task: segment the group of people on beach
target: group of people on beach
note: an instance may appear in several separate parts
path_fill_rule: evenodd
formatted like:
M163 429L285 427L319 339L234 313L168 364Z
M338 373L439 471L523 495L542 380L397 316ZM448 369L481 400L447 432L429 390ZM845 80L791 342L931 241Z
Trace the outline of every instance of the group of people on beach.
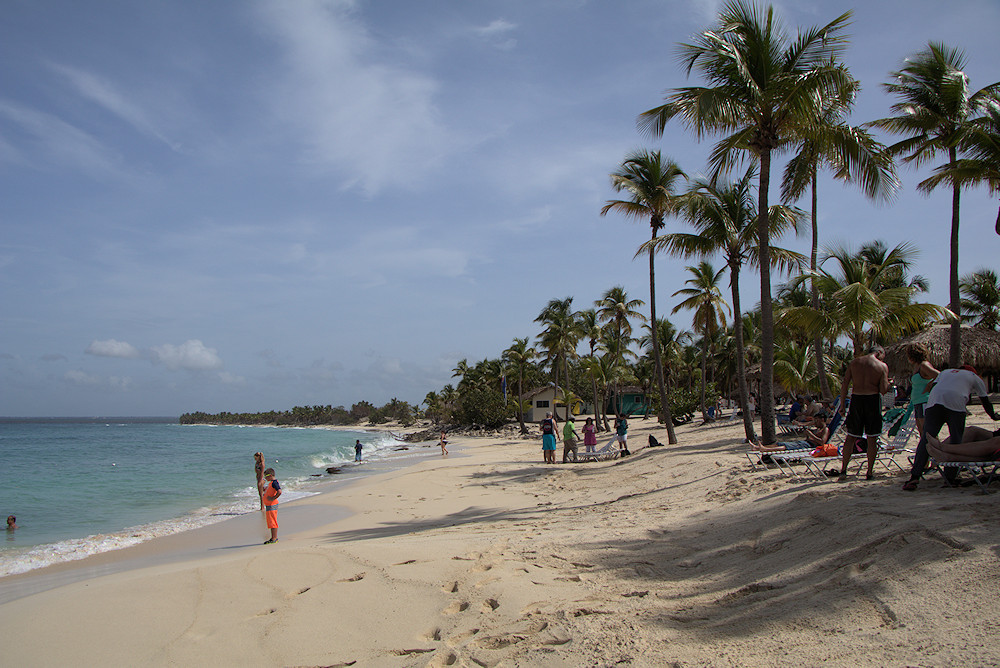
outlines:
M542 446L544 463L551 464L556 464L555 456L559 431L557 421L553 416L552 412L547 412L545 417L539 424L542 437ZM579 461L578 452L578 443L581 435L576 431L574 416L569 412L562 430L563 452L562 463L575 462ZM613 442L617 442L621 455L630 455L627 444L628 421L625 415L616 417L614 425L615 435ZM587 417L582 429L585 453L596 453L597 440L596 425L593 417Z
M978 396L987 414L994 420L1000 419L989 399L986 384L971 365L966 364L954 369L936 370L928 360L929 352L921 343L908 346L907 356L912 368L910 397L919 439L909 478L902 490L916 490L930 458L940 462L1000 461L1000 430L993 432L977 427L966 428L967 405L973 394ZM844 446L840 449L841 469L835 473L840 481L845 480L852 454L863 452L867 457L866 480L872 479L882 431L884 402L892 384L884 358L886 353L881 346L873 346L849 363L842 382L838 411L842 416L846 413ZM754 450L764 452L813 447L813 456L837 456L837 447L826 442L830 435L828 426L829 406L825 404L810 416L802 402L795 402L789 415L791 424L804 427L805 442L768 447L753 443ZM949 483L954 483L957 469L945 467L944 474ZM949 441L942 441L937 438L945 424L949 430Z

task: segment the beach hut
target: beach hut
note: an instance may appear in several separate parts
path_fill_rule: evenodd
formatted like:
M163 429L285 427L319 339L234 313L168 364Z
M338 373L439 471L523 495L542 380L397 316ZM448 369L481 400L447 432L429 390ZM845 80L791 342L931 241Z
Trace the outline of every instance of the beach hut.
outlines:
M613 391L609 391L606 403L605 410L608 415L613 415L617 414L629 416L636 415L645 415L647 411L647 397L643 388L636 386L622 386L619 390L617 396Z
M545 386L527 392L521 396L522 405L530 401L529 407L524 414L524 421L529 422L537 422L545 418L546 412L552 412L560 420L566 420L567 408L563 400L564 394L560 386L557 401L556 390L554 386ZM579 407L574 405L574 414L579 413Z
M940 370L947 366L950 348L949 325L933 325L886 348L886 362L892 375L900 386L908 385L912 370L906 355L907 347L912 343L921 343L930 350L929 362ZM963 325L960 355L961 363L973 365L986 382L991 394L1000 391L1000 332Z

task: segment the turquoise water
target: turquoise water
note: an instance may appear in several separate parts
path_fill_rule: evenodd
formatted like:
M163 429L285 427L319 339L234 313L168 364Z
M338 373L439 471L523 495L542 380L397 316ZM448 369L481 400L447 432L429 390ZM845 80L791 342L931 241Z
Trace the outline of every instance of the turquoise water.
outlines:
M0 445L5 479L0 491L0 516L17 515L18 531L8 532L0 543L0 577L129 545L257 510L259 503L254 482L253 452L264 451L268 466L275 468L283 489L283 503L312 494L327 466L354 467L354 440L363 442L363 460L383 459L400 443L383 433L286 428L180 425L175 422L153 422L124 419L101 421L0 422Z

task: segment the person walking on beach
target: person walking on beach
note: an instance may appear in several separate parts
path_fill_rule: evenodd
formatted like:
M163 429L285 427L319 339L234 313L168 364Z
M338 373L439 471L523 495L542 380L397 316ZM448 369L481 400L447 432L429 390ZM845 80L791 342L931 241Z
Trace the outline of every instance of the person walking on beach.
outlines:
M442 430L441 432L439 444L441 451L442 456L448 455L448 451L446 447L447 442L446 435L446 431Z
M911 470L910 478L903 486L903 491L915 491L928 460L927 439L932 436L936 440L942 427L947 423L949 430L950 443L956 445L963 442L967 412L966 406L973 393L978 395L987 414L995 421L1000 419L988 397L988 391L984 382L971 365L965 365L958 369L948 369L941 371L930 385L930 391L924 412L924 435L918 444ZM950 469L945 472L950 483L957 471Z
M842 468L838 481L845 481L849 463L856 444L867 436L867 455L868 463L866 479L870 481L873 477L873 469L878 447L877 439L881 433L882 425L881 401L889 386L888 367L884 362L884 349L880 346L872 346L867 353L854 358L847 368L842 385L839 412L843 414L849 386L852 390L850 405L845 424L847 433L842 452Z
M579 439L579 434L575 431L574 417L570 413L563 429L563 454L562 463L567 463L569 460L569 455L572 451L572 461L577 462L577 443Z
M616 429L616 435L620 450L620 455L625 456L630 454L630 453L627 447L627 436L628 424L626 416L616 417L615 427Z
M356 439L355 450L355 462L362 462L362 445L359 439Z
M556 426L551 412L547 412L545 418L541 421L540 426L542 434L542 444L544 463L555 464L556 436Z
M596 429L593 418L592 417L588 417L583 427L584 437L585 452L590 453L594 453L597 444Z
M264 503L265 517L267 526L270 530L270 539L263 544L272 544L278 542L278 528L277 517L278 499L282 492L279 482L275 479L275 472L273 468L267 468L258 480L258 488Z

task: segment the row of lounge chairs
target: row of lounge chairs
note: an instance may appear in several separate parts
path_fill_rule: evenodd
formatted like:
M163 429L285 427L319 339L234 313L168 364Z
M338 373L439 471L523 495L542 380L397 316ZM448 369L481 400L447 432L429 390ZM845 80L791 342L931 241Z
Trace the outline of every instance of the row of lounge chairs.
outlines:
M909 441L916 432L915 418L910 409L895 412L889 419L899 419L898 427L894 425L887 433L891 438L885 442L880 439L880 446L875 461L890 471L906 471L895 458L901 454L907 454L908 464L912 464L914 450L907 447ZM841 464L842 447L837 457L814 457L810 455L811 447L767 454L783 475L799 478L801 475L830 481L831 476L827 475L826 470L830 463ZM1000 480L1000 461L981 461L977 462L936 462L935 467L944 477L946 469L968 472L984 494L989 493L989 485L995 480ZM760 466L763 453L752 451L746 453L754 470ZM856 463L858 474L867 463L866 453L857 453L852 458L852 463ZM835 426L831 424L831 441L840 421Z
M829 480L826 470L831 463L839 465L842 460L842 445L835 457L814 457L810 454L813 448L809 446L799 449L792 449L781 452L766 453L782 474L797 478L802 475L823 480ZM906 452L907 442L915 431L915 420L912 413L906 416L905 420L889 441L881 442L875 461L889 470L905 471L895 459L897 455ZM747 455L752 467L756 470L761 464L763 453L750 450ZM852 463L856 463L858 472L868 463L866 453L857 453L852 458ZM830 443L834 440L834 436L840 423L839 419L835 418L836 424L831 423ZM802 468L795 467L801 464Z

